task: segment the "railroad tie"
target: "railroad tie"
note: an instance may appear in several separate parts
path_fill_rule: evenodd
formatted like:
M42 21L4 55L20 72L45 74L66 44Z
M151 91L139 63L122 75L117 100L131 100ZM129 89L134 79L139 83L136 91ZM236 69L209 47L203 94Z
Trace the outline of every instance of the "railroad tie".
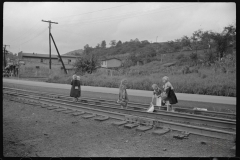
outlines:
M113 122L112 125L118 126L123 125L129 123L126 121L116 121L118 122Z
M94 120L99 121L104 121L109 119L109 117L107 116L102 116L94 118Z
M152 133L152 134L159 135L163 135L169 132L171 130L168 128L164 127L162 123L158 121L155 121L155 129Z
M86 119L91 118L97 116L95 114L91 114L89 115L85 115L81 117L84 118Z
M139 126L139 124L138 117L136 116L125 116L125 121L126 121L129 123L123 126L126 128L127 128L131 129L135 127Z
M70 110L63 111L61 112L67 114L75 112L74 110L68 109Z
M59 109L55 109L53 110L59 112L67 110L66 108L57 108Z
M46 104L42 104L41 107L43 108L47 108L49 106Z
M157 135L163 135L169 132L171 130L168 128L163 128L161 129L159 128L155 130L151 133Z
M153 120L151 120L144 118L140 118L137 120L141 123L140 124L136 129L138 131L145 131L149 130L153 128Z
M80 112L78 111L71 114L74 116L78 116L86 113L84 112Z
M52 107L47 107L48 110L52 110L60 108L57 106L50 106Z
M180 139L184 139L188 138L184 135L178 134L180 135L173 135L173 138Z

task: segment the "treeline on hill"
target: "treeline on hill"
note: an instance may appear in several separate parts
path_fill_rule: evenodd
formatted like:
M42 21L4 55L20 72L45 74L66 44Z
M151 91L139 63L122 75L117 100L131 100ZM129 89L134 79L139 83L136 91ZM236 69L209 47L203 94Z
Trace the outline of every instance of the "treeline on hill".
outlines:
M110 41L110 47L106 48L106 41L104 40L95 47L91 47L87 44L85 44L82 58L77 61L75 65L78 69L84 72L92 73L96 68L98 66L101 59L116 57L120 58L124 63L124 67L128 67L135 66L139 61L145 64L154 61L160 61L161 54L166 54L180 52L188 50L192 51L192 54L190 56L190 60L196 61L199 60L205 63L213 63L217 60L220 61L220 59L228 54L233 52L236 47L236 27L233 25L229 25L220 33L209 31L198 30L194 32L191 37L183 36L182 38L171 41L160 43L151 43L146 40L140 41L137 37L136 39L124 42L114 40ZM198 51L204 49L206 50L206 54L202 57L198 55ZM184 56L180 54L178 59L182 59Z
M161 78L164 76L169 76L174 88L177 93L185 93L211 95L226 96L236 97L236 41L236 26L230 25L224 28L223 32L219 33L208 31L197 30L190 37L184 36L181 38L176 40L163 43L151 43L145 40L141 42L137 39L124 42L112 40L110 43L111 46L107 48L104 40L95 47L91 47L85 44L82 59L78 59L75 64L77 74L82 75L81 77L82 85L91 86L112 87L117 88L122 78L128 78L128 89L152 90L151 86L154 83L162 86ZM104 69L96 69L98 68L100 60L113 57L121 59L124 63L124 66L114 70L110 76ZM69 85L72 77L68 75L61 75L57 73L47 80L49 82L66 83ZM140 65L138 65L139 61L144 62Z

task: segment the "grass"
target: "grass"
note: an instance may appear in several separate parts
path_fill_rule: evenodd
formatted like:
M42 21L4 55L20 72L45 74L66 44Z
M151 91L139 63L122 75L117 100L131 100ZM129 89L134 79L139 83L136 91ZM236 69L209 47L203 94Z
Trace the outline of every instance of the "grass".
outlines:
M94 86L114 88L118 88L120 83L121 79L126 78L128 79L128 89L148 90L152 90L151 86L155 83L161 87L163 84L161 80L163 76L168 76L170 81L174 88L176 93L184 93L197 94L210 95L225 96L236 97L236 73L222 73L220 67L216 73L213 67L190 67L189 71L196 70L196 72L185 74L182 73L183 69L185 66L178 63L174 63L175 59L179 54L173 53L166 56L164 62L161 62L156 60L141 66L134 66L127 68L122 68L117 71L113 71L113 76L108 76L104 70L99 70L92 74L86 74L83 76L81 76L82 85L90 86ZM39 75L48 77L47 82L54 83L60 83L69 84L75 71L70 72L66 75L63 71L59 70L60 66L58 65L52 67L52 72L50 73L47 65L42 65ZM34 75L36 71L34 64L27 66L26 65L24 75ZM184 52L185 55L188 55L192 52Z
M112 77L100 72L92 74L87 74L81 77L82 85L90 86L94 86L114 88L118 88L120 83L121 79L126 78L128 79L128 89L147 90L152 90L151 86L155 83L161 87L163 84L160 79L164 76L168 76L174 88L176 93L184 93L197 94L210 95L227 96L236 97L236 74L230 74L229 75L223 74L213 74L210 70L206 69L200 69L198 73L184 74L178 74L174 75L162 73L155 73L147 75L127 75L129 76L123 75L113 75ZM58 73L54 73L51 78L48 79L48 82L61 83L70 83L72 77L70 76L74 73L66 75ZM202 77L201 75L205 75L207 77Z

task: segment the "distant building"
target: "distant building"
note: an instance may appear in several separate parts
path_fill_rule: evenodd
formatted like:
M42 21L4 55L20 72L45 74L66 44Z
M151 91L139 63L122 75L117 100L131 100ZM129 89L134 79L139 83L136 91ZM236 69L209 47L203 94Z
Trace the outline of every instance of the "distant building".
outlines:
M49 54L45 54L31 53L27 53L19 52L18 54L18 58L21 60L23 60L27 62L37 62L44 63L48 64L49 62ZM76 60L79 56L73 56L65 55L61 55L61 57L63 61L64 64L74 64ZM61 64L61 63L60 59L58 55L51 55L51 63L54 64Z
M101 60L101 67L104 68L117 68L122 66L122 63L120 59L114 58L110 58L112 59L107 59Z

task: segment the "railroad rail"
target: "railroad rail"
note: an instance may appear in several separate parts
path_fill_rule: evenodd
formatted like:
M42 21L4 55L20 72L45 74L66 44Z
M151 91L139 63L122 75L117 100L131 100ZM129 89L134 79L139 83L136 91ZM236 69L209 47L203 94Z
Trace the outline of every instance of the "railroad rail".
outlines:
M196 110L191 109L182 107L174 107L172 108L177 112L187 113L201 115L208 115L212 117L214 116L219 117L225 117L229 118L236 119L236 115L235 113L221 112L210 111ZM49 97L62 99L66 99L70 100L71 98L71 97L64 95L56 94L52 93L42 92L31 91L20 89L6 87L2 87L6 90L11 90L20 91L17 93L25 92L34 94L41 95L45 97ZM101 99L86 97L81 97L81 101L90 102L100 104L105 104L112 105L116 104L116 102L112 100ZM149 104L143 104L139 103L129 102L128 105L129 108L133 108L136 110L146 110L149 106ZM156 106L155 107L155 111L160 112L163 110L166 110L166 106L161 106L160 108Z
M47 108L59 110L66 111L73 114L81 113L86 114L91 114L90 117L98 116L103 117L107 117L123 121L119 124L125 124L130 122L135 124L135 126L144 125L149 125L156 128L162 127L180 131L186 131L190 133L212 137L233 140L236 135L235 127L236 129L236 121L228 119L220 119L220 118L195 115L194 116L178 114L173 112L169 112L163 111L155 113L148 113L145 111L140 111L132 109L122 109L118 107L114 106L108 106L100 104L85 102L79 102L77 103L63 99L59 99L41 96L41 94L37 95L12 92L5 92L4 90L4 94L14 96L17 98L11 98L12 100L23 101L29 103L33 105L38 105L44 107L48 106ZM213 126L221 128L222 129L214 129ZM224 130L227 128L231 128L231 131ZM191 123L191 125L182 123L184 122ZM200 124L200 126L194 125L192 124ZM203 128L202 125L206 125ZM106 120L109 118L105 118Z

